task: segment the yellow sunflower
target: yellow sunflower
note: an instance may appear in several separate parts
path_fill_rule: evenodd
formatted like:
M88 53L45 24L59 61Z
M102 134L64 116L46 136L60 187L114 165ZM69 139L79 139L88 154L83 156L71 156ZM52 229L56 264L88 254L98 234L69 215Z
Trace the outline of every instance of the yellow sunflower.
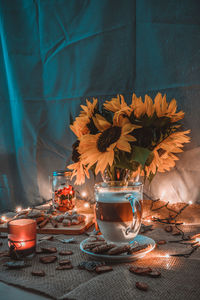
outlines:
M184 117L184 113L183 111L177 112L179 113L176 112L177 108L177 104L175 99L172 99L170 103L167 103L166 99L166 95L162 96L162 95L163 94L159 93L155 96L154 103L153 102L150 96L146 95L145 94L145 98L144 102L143 102L141 97L138 98L134 93L132 96L132 102L130 106L126 111L127 115L130 116L132 112L136 116L134 117L139 118L145 114L149 117L153 116L155 111L158 118L164 117L168 117L172 123L176 122Z
M91 118L94 112L94 110L97 105L98 100L95 98L93 98L93 103L92 103L86 99L86 104L88 105L84 106L86 105L81 105L81 108L84 110L80 112L80 116L82 117L86 117Z
M73 170L72 175L72 179L75 175L76 177L76 179L75 184L80 185L84 183L85 181L85 177L86 175L88 179L89 177L88 167L87 169L86 165L85 167L81 161L79 161L75 163L67 166L68 169Z
M89 124L92 117L94 113L95 109L97 105L98 100L94 98L93 99L93 103L92 103L87 100L86 101L86 107L85 105L81 105L81 107L83 110L81 111L79 116L77 117L76 118L72 125L70 125L70 128L79 139L82 135L84 135L90 133L90 131L87 125Z
M124 118L126 114L127 115L128 115L127 112L130 108L129 107L125 101L123 95L117 95L117 98L112 98L111 101L106 101L104 104L104 108L105 106L106 110L114 112L114 119L118 122L120 117Z
M114 150L117 149L127 152L131 152L131 147L129 143L136 140L133 136L129 134L135 129L139 127L130 123L127 119L114 120L112 124L108 122L105 118L98 114L97 113L93 119L95 125L99 130L101 132L95 135L88 134L81 137L79 146L78 151L81 155L81 161L89 168L96 163L95 174L98 174L99 172L103 173L108 164L112 167L114 159Z
M153 102L150 96L146 95L145 96L145 101L143 102L141 97L138 98L133 92L132 98L132 102L130 106L128 106L125 102L125 101L120 104L119 101L115 100L115 102L110 103L110 107L112 103L113 104L112 107L113 109L111 110L115 112L115 117L118 118L123 115L123 117L127 115L129 118L130 116L133 112L136 118L140 118L142 116L146 113L148 117L152 117L154 113L155 110ZM117 103L118 105L114 104ZM115 111L114 109L115 107Z
M145 107L141 97L138 98L133 92L132 99L132 103L131 103L129 111L128 110L129 115L129 117L131 113L134 112L134 115L138 118L145 113Z
M123 95L120 94L120 96L118 93L117 98L112 98L111 101L104 101L106 102L102 105L106 108L106 110L114 112L114 113L122 110L127 108L128 106L125 101Z
M152 174L156 174L157 170L159 172L163 172L168 171L175 166L175 161L179 159L174 153L178 153L183 152L182 148L184 143L189 143L191 138L186 135L190 133L190 129L186 131L178 132L173 133L156 146L152 153L153 153L153 159L150 165L145 165L145 171L147 178L152 172ZM136 172L134 172L132 176L134 177L138 174L140 174L144 177L144 172L140 166Z
M170 118L171 120L171 122L176 122L184 118L184 112L182 111L176 113L177 107L176 100L174 99L173 98L169 104L168 104L166 100L166 95L163 96L163 98L161 93L158 93L155 98L154 101L155 111L157 115L159 118L165 116Z

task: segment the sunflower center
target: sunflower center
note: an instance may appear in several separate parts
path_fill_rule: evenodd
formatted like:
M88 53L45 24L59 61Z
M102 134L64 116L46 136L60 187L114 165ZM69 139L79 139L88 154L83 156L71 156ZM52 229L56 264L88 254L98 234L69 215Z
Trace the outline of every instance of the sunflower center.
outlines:
M97 141L97 149L101 152L106 152L107 148L112 144L119 140L119 139L121 135L121 127L115 126L114 126L105 130L99 137Z

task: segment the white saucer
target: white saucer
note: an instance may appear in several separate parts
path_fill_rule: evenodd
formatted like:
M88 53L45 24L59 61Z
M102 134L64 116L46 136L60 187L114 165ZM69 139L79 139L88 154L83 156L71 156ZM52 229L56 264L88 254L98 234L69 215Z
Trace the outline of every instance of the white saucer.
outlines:
M80 247L81 251L85 253L94 258L100 259L105 261L116 262L128 262L136 260L145 256L148 252L152 251L155 247L155 241L152 239L148 237L141 235L137 235L132 242L132 243L135 242L139 243L141 245L145 244L149 244L153 247L152 248L145 251L145 250L140 253L127 254L115 255L97 254L83 248L84 244L89 240L87 239L83 240L80 244Z

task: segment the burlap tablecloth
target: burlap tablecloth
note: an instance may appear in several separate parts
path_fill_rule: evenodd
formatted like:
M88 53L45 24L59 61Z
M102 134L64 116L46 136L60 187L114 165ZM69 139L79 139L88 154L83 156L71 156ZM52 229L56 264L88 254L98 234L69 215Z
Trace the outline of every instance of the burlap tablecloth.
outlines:
M192 246L173 243L169 243L161 245L143 258L131 263L112 264L113 271L99 275L94 272L90 272L78 269L77 266L81 261L92 259L80 251L79 246L80 241L86 238L86 234L79 236L75 236L78 244L64 244L56 240L48 241L44 241L39 245L46 246L57 247L58 251L63 250L72 250L74 254L65 258L70 258L74 267L72 270L55 270L59 260L65 257L56 254L58 258L57 262L45 265L39 262L39 257L45 254L37 254L30 262L32 266L17 270L9 270L3 264L11 259L4 257L0 259L0 280L6 283L14 284L20 287L44 294L54 299L78 299L82 300L87 299L128 299L174 299L200 299L200 248L193 253L189 258L172 257L168 258L163 256L167 253L172 254L176 253L189 252ZM148 266L160 270L162 274L160 278L153 278L135 275L128 270L129 266L133 264L143 266ZM149 231L145 235L151 237L156 241L163 239L168 241L180 239L180 236L174 238L171 234L164 231L163 227L156 227L153 231ZM146 292L138 290L135 286L136 281L140 281L148 283L150 289ZM200 226L184 226L184 230L191 234L200 233ZM31 271L41 269L46 272L46 277L36 277L31 275ZM2 239L3 244L0 248L1 251L8 249L6 239ZM72 236L58 236L66 238Z

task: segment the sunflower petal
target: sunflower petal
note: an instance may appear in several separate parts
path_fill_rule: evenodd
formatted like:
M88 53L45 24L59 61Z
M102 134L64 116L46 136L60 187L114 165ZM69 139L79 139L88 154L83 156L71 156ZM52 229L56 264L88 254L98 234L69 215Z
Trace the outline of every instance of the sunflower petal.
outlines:
M162 95L161 93L157 93L157 94L154 100L155 110L158 117L161 117L162 116L161 107L162 99Z
M99 131L103 131L109 128L110 126L111 128L111 125L104 117L99 114L95 114L95 117L92 118L94 123L96 127L96 129L97 127Z
M145 95L145 100L144 105L145 103L145 109L148 116L149 117L151 117L153 115L154 111L154 107L152 99L147 95Z

